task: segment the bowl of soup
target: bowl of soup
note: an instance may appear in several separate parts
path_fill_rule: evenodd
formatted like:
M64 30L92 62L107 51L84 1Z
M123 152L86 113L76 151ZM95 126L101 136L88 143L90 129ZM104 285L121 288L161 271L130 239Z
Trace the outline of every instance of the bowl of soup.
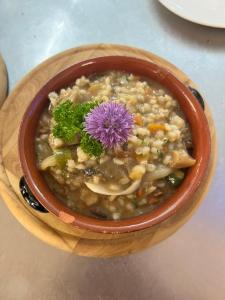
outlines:
M121 56L109 56L96 58L76 64L58 74L42 87L26 110L21 124L19 136L19 146L20 160L25 179L34 197L50 212L66 223L74 227L102 233L124 233L142 230L162 222L178 212L186 204L191 201L206 173L210 156L210 135L207 120L201 106L188 88L168 71L160 66L141 59Z

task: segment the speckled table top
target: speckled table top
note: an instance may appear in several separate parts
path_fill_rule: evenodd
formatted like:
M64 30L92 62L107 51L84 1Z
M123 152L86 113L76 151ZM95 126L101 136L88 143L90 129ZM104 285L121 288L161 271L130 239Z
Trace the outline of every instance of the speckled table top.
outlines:
M225 72L225 30L214 29L190 23L174 15L161 6L156 0L85 0L51 1L0 0L0 50L8 68L10 89L31 69L45 59L56 53L69 48L91 43L119 43L143 48L164 57L179 67L197 84L212 110L216 125L219 144L219 154L218 165L213 184L204 202L192 219L173 236L152 248L132 256L105 260L76 257L53 248L43 243L27 232L11 215L1 200L0 203L0 299L79 299L152 299L169 300L175 299L192 300L225 299L225 216L224 178L225 170L225 142L224 138L225 126L224 118L225 100L224 76Z

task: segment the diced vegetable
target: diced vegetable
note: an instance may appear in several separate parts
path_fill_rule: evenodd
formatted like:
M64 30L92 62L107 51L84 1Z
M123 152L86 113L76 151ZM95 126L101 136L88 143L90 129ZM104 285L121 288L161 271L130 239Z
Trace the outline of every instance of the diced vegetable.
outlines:
M147 197L148 204L154 204L158 202L159 200L158 201L157 197L151 195Z
M139 198L143 196L145 192L144 188L139 188L136 192L136 196Z
M134 115L134 123L140 126L143 126L143 120L141 114L138 113Z
M177 171L171 174L167 177L167 179L170 185L174 187L178 187L182 182L184 178L184 172L179 170L180 171Z
M87 189L85 189L81 190L81 192L80 197L83 202L84 200L84 203L88 206L90 206L96 203L97 201L98 203L98 198L97 194L94 193Z
M70 172L74 172L74 171L76 168L76 164L74 160L72 159L68 159L67 162L67 170Z
M54 154L54 155L56 159L56 163L58 167L62 169L63 168L66 166L68 160L70 160L72 158L70 149L64 148L66 149L61 148L60 150L56 150Z
M138 179L142 178L146 171L145 167L142 165L137 165L135 166L134 166L129 174L129 177L133 180L140 180Z
M162 151L158 150L157 151L159 159L163 159L164 157L164 153Z
M153 194L153 196L157 197L162 195L163 193L159 188L157 189L156 190Z
M154 124L149 124L148 127L149 131L153 133L154 133L160 130L165 130L165 126L164 124L156 123L152 123Z
M139 202L138 200L138 206L142 206L147 204L147 202L148 202L146 198L142 198Z
M132 198L134 199L131 199L131 203L133 204L134 208L137 208L138 207L138 203L136 198Z

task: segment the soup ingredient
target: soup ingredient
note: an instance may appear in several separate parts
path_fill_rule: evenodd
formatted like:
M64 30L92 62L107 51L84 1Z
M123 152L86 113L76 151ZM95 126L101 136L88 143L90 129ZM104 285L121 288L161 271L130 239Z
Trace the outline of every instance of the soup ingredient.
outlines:
M186 151L182 150L176 150L172 151L172 158L171 167L176 168L186 168L192 166L196 163L196 160L191 157Z
M91 192L91 191L87 189L83 189L81 193L81 200L82 200L87 204L85 205L90 206L92 205L98 201L98 195L94 193Z
M103 152L104 150L102 144L98 141L90 136L88 133L83 133L82 136L80 144L81 148L87 153L96 157L100 156Z
M138 113L134 115L134 123L141 126L143 125L143 121L142 117L140 113Z
M84 172L86 176L91 176L95 174L96 172L94 168L93 167L89 167L85 169L84 168Z
M56 124L55 125L53 129L53 135L56 137L61 138L66 142L72 142L76 134L82 131L83 127L84 117L90 110L99 105L99 101L88 102L79 104L75 104L68 99L54 108L53 113L53 118Z
M171 174L167 177L168 181L169 182L171 186L176 187L178 187L182 182L184 178L184 174L185 176L184 172L183 172L179 170Z
M59 150L55 150L54 154L48 157L43 160L40 166L41 170L45 170L50 167L54 167L57 166L61 169L65 167L67 163L67 161L71 159L71 153L70 149L63 149L63 148Z
M53 155L46 157L41 163L40 165L40 169L44 171L45 170L50 167L52 167L56 166L57 163L55 155Z
M66 166L68 160L70 160L72 156L71 155L71 150L66 148L62 148L60 149L55 151L56 164L58 166L62 169L63 168Z
M56 124L53 129L53 134L55 137L63 139L65 142L69 143L73 141L77 133L80 133L81 139L80 145L83 150L89 154L95 156L99 156L103 152L103 148L101 144L97 140L93 139L90 135L83 131L84 126L83 126L85 115L89 112L95 107L99 105L99 101L88 102L79 104L75 104L69 100L67 100L60 104L54 109L53 113L53 117Z
M85 182L86 186L91 190L96 193L104 195L126 195L131 194L137 190L140 185L141 181L142 180L137 180L133 182L128 188L124 190L120 190L116 191L110 190L110 188L109 187L98 184L93 183L89 182Z
M120 104L115 102L109 101L110 102L103 103L97 107L92 110L85 118L85 128L88 133L95 139L101 142L102 145L106 148L114 148L119 145L123 144L128 140L128 136L131 131L133 123L133 117L128 111L123 104Z
M134 166L129 174L129 177L133 180L137 180L141 178L142 178L146 171L145 167L142 165L137 165L135 166Z
M150 171L147 175L147 180L152 181L158 180L162 178L164 178L173 172L173 169L160 164L159 164L155 170L151 172Z
M156 123L152 123L154 124L149 124L148 127L149 131L153 133L155 133L157 131L161 130L165 130L165 126L164 124Z

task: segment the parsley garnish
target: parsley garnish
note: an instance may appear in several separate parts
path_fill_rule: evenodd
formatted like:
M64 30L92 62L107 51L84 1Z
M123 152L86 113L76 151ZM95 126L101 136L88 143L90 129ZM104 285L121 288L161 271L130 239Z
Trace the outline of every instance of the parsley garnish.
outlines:
M103 152L104 151L103 148L102 144L98 141L92 138L89 134L85 132L85 133L82 134L80 145L83 151L89 154L97 157L101 155Z
M98 156L103 152L103 148L100 142L92 138L89 134L84 131L84 119L86 114L92 110L92 109L100 104L99 101L95 101L78 104L75 104L68 99L64 102L58 105L53 111L53 118L55 122L53 129L53 136L60 138L67 143L69 143L73 141L77 133L81 133L81 142L80 144L82 149L86 152L91 155Z

